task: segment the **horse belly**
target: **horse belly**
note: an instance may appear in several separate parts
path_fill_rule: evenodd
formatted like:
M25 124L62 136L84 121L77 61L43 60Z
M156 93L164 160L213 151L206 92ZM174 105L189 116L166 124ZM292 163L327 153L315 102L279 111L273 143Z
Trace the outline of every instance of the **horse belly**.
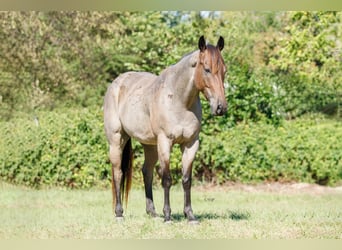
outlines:
M150 118L144 107L142 103L135 102L135 98L131 98L124 109L120 112L121 122L124 129L127 134L131 137L135 138L140 142L146 144L156 144L156 137L153 132L151 125Z
M157 141L156 136L154 135L150 126L138 119L137 118L136 122L128 122L124 125L124 129L127 134L131 137L137 140L141 143L146 144L151 144L155 145Z

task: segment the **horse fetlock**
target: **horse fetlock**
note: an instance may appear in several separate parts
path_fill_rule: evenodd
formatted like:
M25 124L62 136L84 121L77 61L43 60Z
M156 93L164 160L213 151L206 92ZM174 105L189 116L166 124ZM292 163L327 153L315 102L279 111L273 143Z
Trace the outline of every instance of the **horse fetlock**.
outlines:
M187 207L185 208L184 209L184 215L188 220L189 221L195 221L197 220L194 215L191 207Z
M116 217L123 217L123 208L120 206L116 206L115 211L115 213Z
M171 208L169 206L165 206L163 210L165 221L170 220L171 220Z
M147 203L146 206L146 213L152 217L156 217L157 215L156 210L155 212L155 208L152 202L152 205L151 203Z

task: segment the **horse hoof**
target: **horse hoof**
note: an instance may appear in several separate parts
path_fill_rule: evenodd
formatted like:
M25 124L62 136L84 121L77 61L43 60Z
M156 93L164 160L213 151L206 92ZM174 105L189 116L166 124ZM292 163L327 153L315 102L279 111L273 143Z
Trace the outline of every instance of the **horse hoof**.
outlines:
M172 221L170 220L164 220L164 223L168 225L171 225L172 223Z
M201 223L197 220L189 220L188 223L190 225L198 225Z
M115 217L116 221L116 222L121 223L125 222L124 221L124 217Z
M159 215L155 212L148 212L147 214L151 217L153 218L157 218L158 216Z

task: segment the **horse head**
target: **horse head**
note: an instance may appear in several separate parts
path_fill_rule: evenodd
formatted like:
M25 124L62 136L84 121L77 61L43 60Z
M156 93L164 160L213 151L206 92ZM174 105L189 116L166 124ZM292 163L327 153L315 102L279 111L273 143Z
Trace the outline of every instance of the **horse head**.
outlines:
M195 76L194 78L197 89L202 92L210 104L211 110L212 115L224 115L227 110L227 102L225 98L224 87L224 76L226 72L226 68L221 52L224 46L224 39L220 36L216 46L211 45L206 43L204 38L205 37L201 36L198 43L199 50L199 57L197 63L196 62Z

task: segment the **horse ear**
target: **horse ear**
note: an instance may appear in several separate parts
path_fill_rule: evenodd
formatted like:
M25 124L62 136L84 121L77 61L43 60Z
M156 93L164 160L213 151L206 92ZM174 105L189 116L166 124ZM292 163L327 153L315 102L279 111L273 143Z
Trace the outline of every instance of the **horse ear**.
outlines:
M199 39L198 46L200 51L202 52L207 48L204 36L202 35Z
M221 52L224 47L224 40L222 36L220 36L219 40L218 40L216 48L217 47Z

